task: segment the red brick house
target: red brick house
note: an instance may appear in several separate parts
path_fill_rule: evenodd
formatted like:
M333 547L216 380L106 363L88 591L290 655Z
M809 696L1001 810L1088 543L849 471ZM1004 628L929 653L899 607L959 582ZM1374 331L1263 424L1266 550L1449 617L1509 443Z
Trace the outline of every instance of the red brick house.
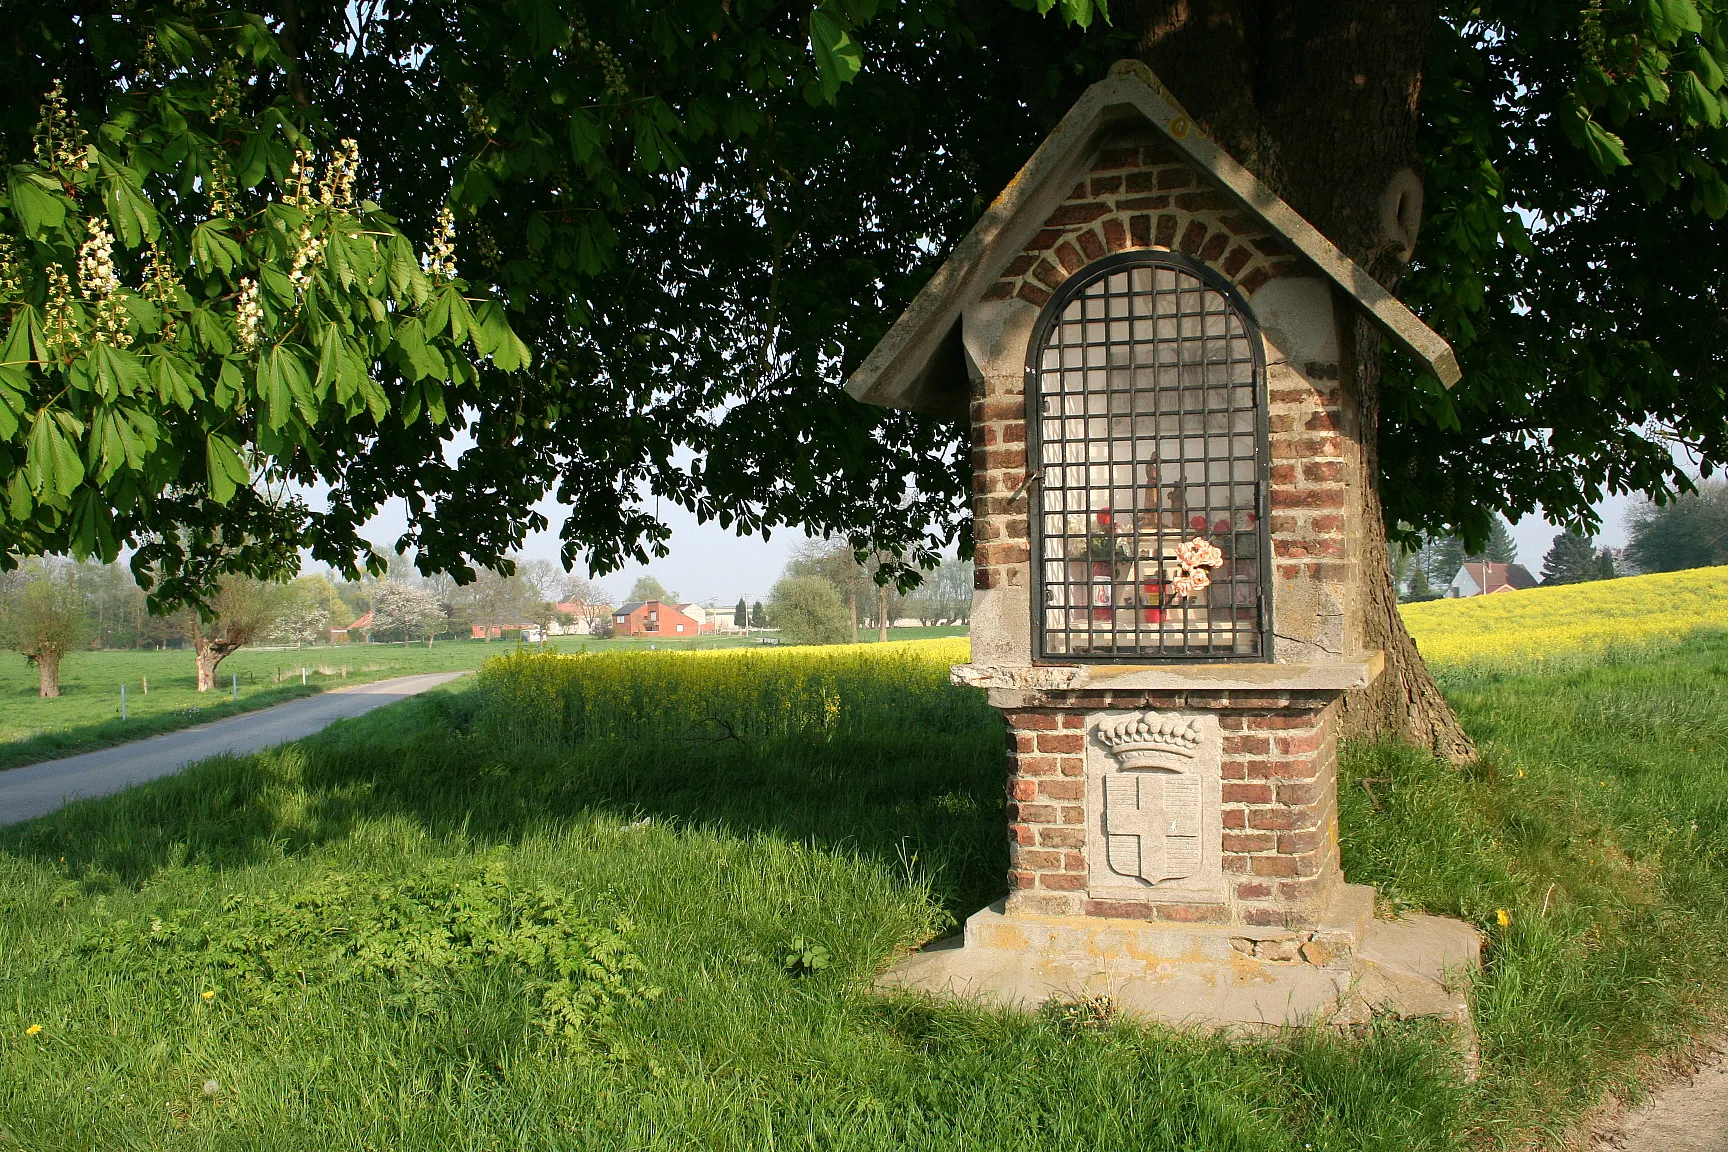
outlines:
M698 622L675 606L656 600L623 604L613 612L614 635L620 637L634 637L638 636L668 638L694 637L699 634L700 626Z

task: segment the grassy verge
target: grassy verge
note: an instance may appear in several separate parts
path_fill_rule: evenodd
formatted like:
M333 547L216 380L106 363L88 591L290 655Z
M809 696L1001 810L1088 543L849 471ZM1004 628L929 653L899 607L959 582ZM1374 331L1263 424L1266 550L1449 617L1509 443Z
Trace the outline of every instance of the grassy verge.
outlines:
M494 666L476 686L431 694L269 753L209 764L0 833L0 1140L30 1149L334 1147L588 1149L1460 1149L1554 1132L1708 1015L1728 913L1728 643L1705 639L1674 652L1561 674L1461 675L1447 685L1486 752L1480 769L1461 774L1395 748L1353 749L1343 790L1346 869L1401 903L1466 916L1492 934L1477 1004L1483 1074L1470 1085L1432 1027L1388 1024L1350 1042L1301 1033L1275 1043L1232 1044L1051 1013L1024 1017L866 994L869 977L894 955L1001 893L1001 726L976 694L946 685L942 663L909 649L686 661L650 656Z

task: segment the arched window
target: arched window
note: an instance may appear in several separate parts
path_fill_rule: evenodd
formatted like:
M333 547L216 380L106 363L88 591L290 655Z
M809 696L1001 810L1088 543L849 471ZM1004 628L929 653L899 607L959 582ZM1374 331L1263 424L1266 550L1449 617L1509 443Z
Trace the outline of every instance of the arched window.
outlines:
M1267 505L1268 465L1264 372L1259 337L1245 306L1231 286L1206 267L1174 253L1130 253L1099 260L1064 283L1040 316L1029 351L1026 384L1036 486L1033 491L1034 628L1040 657L1074 661L1269 660Z

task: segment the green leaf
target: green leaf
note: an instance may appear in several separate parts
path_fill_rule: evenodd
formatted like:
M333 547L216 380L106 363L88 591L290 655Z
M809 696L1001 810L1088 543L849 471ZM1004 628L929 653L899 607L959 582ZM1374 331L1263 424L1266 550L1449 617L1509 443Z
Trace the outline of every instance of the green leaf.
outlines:
M283 429L296 407L307 425L316 424L317 406L310 377L300 356L290 345L272 347L260 363L261 390L264 394L267 422L272 429Z
M250 484L250 474L236 444L224 434L213 432L206 435L207 485L214 501L220 505L227 504L240 486Z
M8 184L12 210L27 238L38 239L45 230L61 227L65 220L67 201L59 190L58 184L45 175L21 168L15 168L9 178Z
M170 352L162 352L151 358L148 375L162 404L173 404L185 411L189 411L196 399L202 398L203 393L194 367L181 356Z
M1631 164L1624 151L1623 141L1616 135L1608 131L1592 119L1586 119L1583 125L1583 143L1592 160L1601 171L1607 172Z
M833 103L842 85L851 82L863 68L862 53L849 28L828 11L818 8L811 12L809 23L811 44L815 56L818 80L824 100Z
M200 270L227 273L242 261L243 253L240 245L226 233L233 225L231 221L224 219L213 219L201 223L193 229L190 248L192 261Z
M74 420L71 425L75 430L72 437L68 438L66 423L72 419L69 413L44 407L36 412L26 444L26 460L25 471L33 491L38 496L69 498L84 479L85 469L76 447L76 439L82 432Z
M134 353L99 342L93 346L90 357L101 396L111 400L117 395L132 395L149 382L144 365Z
M40 315L34 307L24 303L17 308L4 345L0 350L0 361L6 365L21 369L28 365L46 363L49 358L45 340L40 327Z
M0 439L9 440L15 435L19 426L19 419L25 411L29 400L30 382L27 373L17 368L0 366Z
M1713 128L1719 126L1723 117L1718 101L1694 71L1685 71L1676 78L1676 93L1680 107L1690 121L1695 124L1706 124Z

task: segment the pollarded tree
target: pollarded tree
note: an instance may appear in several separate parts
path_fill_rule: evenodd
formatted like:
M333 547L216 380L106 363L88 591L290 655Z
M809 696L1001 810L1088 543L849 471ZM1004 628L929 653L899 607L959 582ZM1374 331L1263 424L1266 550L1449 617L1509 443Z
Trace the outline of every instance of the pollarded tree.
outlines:
M282 586L242 576L229 576L222 579L213 594L207 595L204 608L187 611L187 633L194 649L198 692L205 692L214 687L216 671L221 661L245 645L268 635L282 606L285 594Z
M8 645L23 655L38 670L40 698L60 697L59 671L63 657L89 641L91 630L88 612L83 598L65 575L48 572L10 595L6 624Z

